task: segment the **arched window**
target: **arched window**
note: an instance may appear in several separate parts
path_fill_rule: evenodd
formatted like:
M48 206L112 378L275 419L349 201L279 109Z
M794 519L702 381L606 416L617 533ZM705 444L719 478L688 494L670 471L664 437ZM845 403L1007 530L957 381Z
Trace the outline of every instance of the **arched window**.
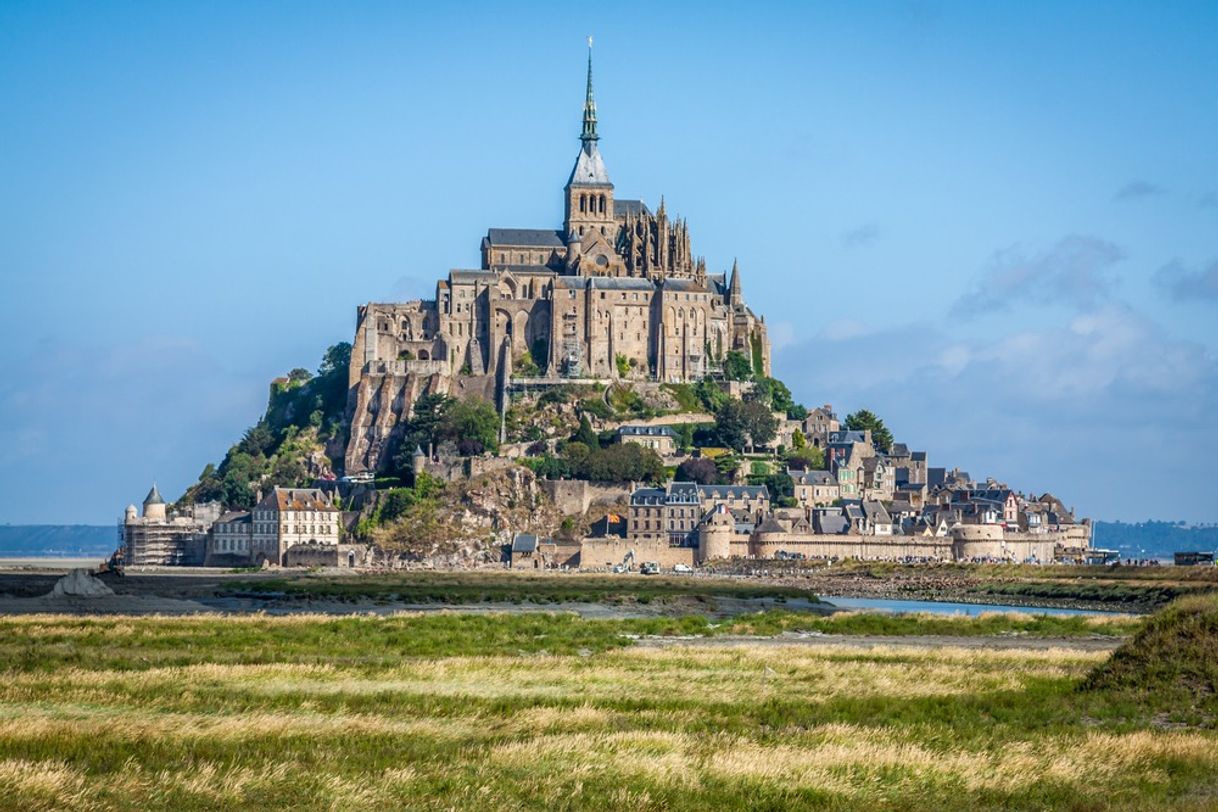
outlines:
M599 213L604 214L606 210L606 200L605 195L601 194L599 201Z
M580 212L582 213L586 211L586 202L587 202L585 193L580 195L579 208Z

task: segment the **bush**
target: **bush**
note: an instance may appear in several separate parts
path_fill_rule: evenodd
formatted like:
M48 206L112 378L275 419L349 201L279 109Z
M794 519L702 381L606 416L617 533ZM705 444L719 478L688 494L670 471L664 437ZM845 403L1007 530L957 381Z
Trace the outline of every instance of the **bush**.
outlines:
M676 469L675 478L680 481L690 481L705 485L720 484L722 480L718 469L713 460L702 457L684 460Z

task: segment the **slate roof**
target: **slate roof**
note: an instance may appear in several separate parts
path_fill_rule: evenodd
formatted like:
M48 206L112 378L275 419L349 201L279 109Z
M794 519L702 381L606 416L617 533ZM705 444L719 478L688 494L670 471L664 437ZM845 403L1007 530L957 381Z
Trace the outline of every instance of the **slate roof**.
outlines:
M599 277L577 276L560 276L555 277L554 284L557 289L584 289L590 287L601 290L640 290L653 291L655 286L650 280L630 277Z
M890 515L895 516L899 514L911 514L916 512L910 503L904 500L894 500L888 508Z
M622 290L654 290L654 283L647 279L628 277L595 277L588 277L590 286L595 289Z
M822 470L809 470L811 471L795 472L788 471L788 475L798 484L811 485L827 485L836 484L836 481L830 472Z
M217 519L215 523L247 523L251 521L251 515L250 511L241 511L239 510L226 512Z
M912 451L911 454L911 460L919 462L925 462L927 458L927 455L925 451Z
M668 290L680 292L688 291L695 292L704 292L706 289L693 280L683 279L673 279L669 278L662 281L662 286L664 290Z
M513 554L520 553L531 553L536 551L538 546L538 538L535 534L517 533L513 539L511 550Z
M143 502L144 505L165 504L165 503L159 492L157 485L154 483L148 494Z
M676 436L676 432L668 426L622 426L618 428L618 434L624 436Z
M493 271L461 269L454 269L449 271L449 280L453 283L481 281L492 281L496 279L496 275Z
M668 501L674 503L696 503L700 501L699 496L700 487L694 482L671 482L668 488Z
M769 514L755 530L759 533L787 533L787 528L780 524L773 514Z
M841 444L866 443L865 432L861 431L843 429L841 430L829 433L829 440L831 444Z
M500 246L545 247L560 248L566 245L562 230L544 229L490 228L486 236L491 245Z
M554 269L544 264L506 264L492 263L496 271L504 271L512 273L525 274L539 274L552 275L556 273Z
M816 510L813 514L813 527L818 533L827 534L844 534L849 528L849 524L839 507L823 510Z
M862 504L862 510L867 519L874 524L886 524L891 523L891 517L881 502L875 501L864 501Z
M321 490L316 488L285 488L277 487L259 503L258 507L265 509L272 509L280 511L300 511L305 510L327 512L336 512L337 510L329 501Z
M594 141L592 142L585 142L585 146L581 147L571 174L568 181L568 185L612 186L604 162Z
M753 486L747 485L698 485L697 489L700 496L721 499L748 499L769 498L768 488L764 485Z
M635 505L660 505L664 504L666 495L664 489L654 488L638 488L632 492L630 504Z
M614 213L615 217L623 217L629 214L651 214L644 202L640 200L622 199L614 199Z

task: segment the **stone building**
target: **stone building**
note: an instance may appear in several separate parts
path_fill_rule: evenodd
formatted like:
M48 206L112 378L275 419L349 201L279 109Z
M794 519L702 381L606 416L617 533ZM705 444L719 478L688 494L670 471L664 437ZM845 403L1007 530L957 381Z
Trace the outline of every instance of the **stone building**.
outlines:
M831 505L841 497L841 492L837 481L830 472L821 470L794 471L789 469L788 474L792 478L793 488L793 495L799 507L808 508Z
M719 505L736 516L755 522L770 506L769 492L765 486L731 485L701 485L691 482L670 482L666 488L639 488L631 494L627 526L627 539L632 542L663 541L672 546L691 546L695 544L697 529L704 516Z
M654 450L662 457L670 456L676 451L676 433L670 426L653 426L649 425L639 426L628 425L619 427L617 431L617 442L622 443L635 443Z
M212 526L206 549L205 566L248 566L251 562L252 540L252 511L229 511L220 516Z
M220 514L220 505L214 502L190 506L181 512L170 512L155 483L143 502L141 516L134 505L127 506L120 529L124 564L131 566L181 565L203 565L208 528Z
M287 566L298 564L307 565L327 563L336 566L354 565L355 561L339 556L353 551L339 550L341 512L319 488L286 488L276 487L268 494L259 500L252 511L250 526L249 564L259 565L264 561ZM326 560L312 561L319 557Z
M481 242L481 268L453 270L436 285L435 298L401 303L370 303L359 307L349 378L352 425L345 461L347 473L376 469L384 463L399 426L420 394L431 392L499 397L515 372L548 379L642 379L669 382L695 382L714 370L730 350L742 352L770 375L770 347L765 324L744 303L740 268L734 263L729 275L708 273L705 261L693 253L687 222L669 217L664 200L654 212L640 200L618 198L600 151L590 52L581 144L563 192L565 216L561 226L537 229L490 228Z

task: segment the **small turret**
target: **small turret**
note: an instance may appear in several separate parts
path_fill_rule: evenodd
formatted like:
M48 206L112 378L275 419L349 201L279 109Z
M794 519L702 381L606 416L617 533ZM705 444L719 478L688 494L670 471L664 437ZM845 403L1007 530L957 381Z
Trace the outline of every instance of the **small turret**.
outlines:
M145 519L162 520L166 520L166 504L160 494L155 481L154 484L143 502L143 515Z

